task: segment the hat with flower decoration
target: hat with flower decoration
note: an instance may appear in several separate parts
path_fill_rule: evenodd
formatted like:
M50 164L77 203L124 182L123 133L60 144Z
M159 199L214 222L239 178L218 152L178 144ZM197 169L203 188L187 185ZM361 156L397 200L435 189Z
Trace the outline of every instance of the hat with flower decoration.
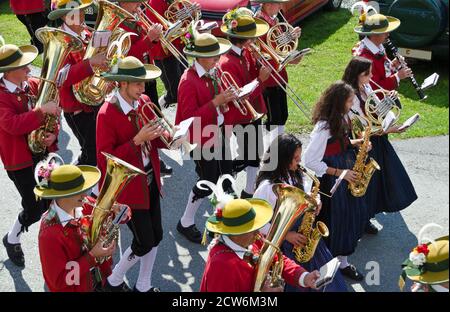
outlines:
M400 20L394 17L382 15L383 14L376 14L362 13L359 18L359 25L354 28L355 32L362 35L373 35L380 34L389 33L397 29L400 25Z
M399 285L400 289L403 289L406 278L418 283L430 285L444 283L449 281L449 235L432 240L423 236L424 232L431 227L436 227L443 228L433 223L423 227L419 233L418 238L418 244L410 253L408 259L405 260L402 265L402 273L399 280Z
M239 8L230 11L224 15L223 19L223 23L221 27L221 31L225 34L231 37L246 39L256 38L265 35L268 31L270 27L266 22L261 19L253 17L250 13L248 9L243 10Z
M55 20L60 18L71 12L85 9L89 7L94 4L93 0L51 0L51 11L48 15L48 20Z

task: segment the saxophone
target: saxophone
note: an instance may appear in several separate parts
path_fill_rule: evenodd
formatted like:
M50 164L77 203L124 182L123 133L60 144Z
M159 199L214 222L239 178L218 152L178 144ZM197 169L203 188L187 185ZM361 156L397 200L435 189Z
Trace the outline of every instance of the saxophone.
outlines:
M329 235L329 231L327 227L324 222L318 221L316 223L316 227L314 227L315 217L315 210L318 205L316 201L317 196L319 192L320 183L316 176L308 171L303 166L299 165L299 170L308 176L314 183L311 194L310 205L313 210L308 210L304 213L302 221L297 231L297 232L301 234L307 238L307 243L302 247L294 247L293 252L297 261L300 263L308 262L313 256L317 247L321 237L326 237Z
M368 152L370 140L371 132L371 122L366 118L362 116L358 116L352 119L352 133L361 133L361 131L357 129L361 124L358 118L362 118L367 121L367 125L364 130L363 134L363 142L360 147L358 152L354 166L352 170L359 173L360 177L357 181L353 183L349 183L348 187L352 195L356 197L360 197L364 196L366 192L371 179L375 171L376 170L380 170L379 164L371 157L367 163Z

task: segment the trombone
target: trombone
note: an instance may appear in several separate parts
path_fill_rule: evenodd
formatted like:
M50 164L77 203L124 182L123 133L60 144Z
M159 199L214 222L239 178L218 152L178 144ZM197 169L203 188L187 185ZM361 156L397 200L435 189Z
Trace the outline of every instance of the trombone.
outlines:
M233 101L233 103L240 113L245 116L249 112L252 118L251 123L263 117L263 114L258 113L247 99L237 99ZM220 80L222 84L224 89L231 89L235 94L239 94L239 86L229 72L223 70L220 75Z

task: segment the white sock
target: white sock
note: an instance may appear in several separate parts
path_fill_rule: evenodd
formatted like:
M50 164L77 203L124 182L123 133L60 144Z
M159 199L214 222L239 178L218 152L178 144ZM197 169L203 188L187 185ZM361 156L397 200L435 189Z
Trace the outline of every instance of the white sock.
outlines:
M22 226L18 219L17 218L12 228L11 229L8 233L7 241L11 244L19 244L20 242L21 230Z
M152 272L154 264L156 258L157 250L158 247L153 247L151 251L141 257L140 262L140 269L138 279L136 283L136 289L141 292L145 292L149 290L152 286L151 280Z
M118 286L123 282L125 275L130 268L141 258L135 255L130 259L129 258L132 253L131 247L128 247L127 249L122 255L119 262L116 265L113 270L111 275L107 278L110 285L114 286Z
M247 175L246 179L246 183L245 192L249 194L253 194L254 192L255 184L258 171L259 168L257 167L253 167L249 166L245 168L246 172L246 176Z
M195 215L198 209L202 202L203 202L204 198L198 199L194 202L192 202L192 200L195 196L192 190L191 190L185 210L183 215L181 219L180 218L181 224L184 228L191 226L195 223Z
M283 125L279 126L278 127L277 132L278 130L278 135L285 133L285 126Z
M350 265L347 260L347 256L337 256L337 257L341 263L340 265L340 269L343 269L349 266Z

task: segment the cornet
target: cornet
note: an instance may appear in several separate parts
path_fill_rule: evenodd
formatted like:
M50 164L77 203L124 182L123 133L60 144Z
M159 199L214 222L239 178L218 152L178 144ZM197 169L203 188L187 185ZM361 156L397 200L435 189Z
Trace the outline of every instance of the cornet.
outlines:
M233 103L240 113L245 116L249 112L252 118L251 121L255 121L263 117L263 114L256 112L250 102L246 99L237 99L233 101ZM223 70L220 75L220 80L223 86L223 89L231 89L236 95L239 91L239 86L229 72Z

